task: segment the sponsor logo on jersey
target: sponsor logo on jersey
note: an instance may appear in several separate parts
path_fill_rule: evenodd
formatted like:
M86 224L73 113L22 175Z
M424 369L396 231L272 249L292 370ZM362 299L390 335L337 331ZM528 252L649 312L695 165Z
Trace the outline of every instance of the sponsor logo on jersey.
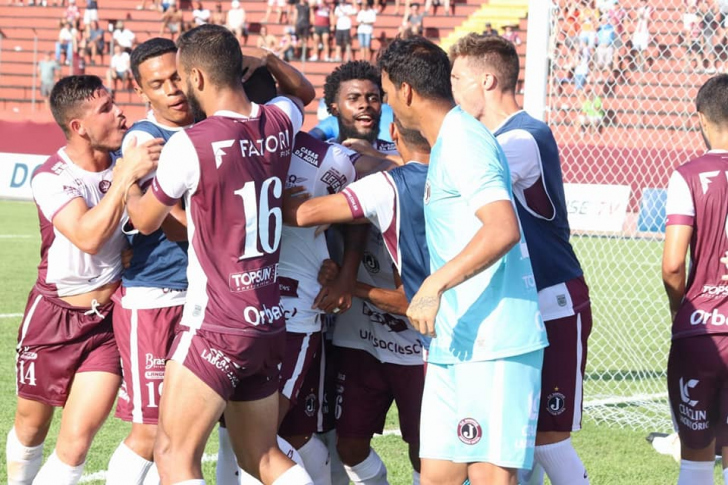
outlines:
M696 379L689 379L686 384L681 376L679 381L681 398L682 402L686 404L691 407L693 407L698 404L698 401L690 398L689 394L689 390L696 387L700 381Z
M36 360L38 357L37 353L33 351L31 351L29 347L23 347L23 349L20 354L19 358L25 360Z
M377 337L370 330L363 330L359 329L359 337L363 340L367 341L371 344L373 348L383 350L400 355L421 355L422 351L422 347L419 341L417 341L409 345L400 345L399 343L382 339Z
M363 301L362 310L364 315L368 316L370 321L385 326L388 331L397 333L405 331L409 328L406 321L385 312L379 312Z
M327 191L331 194L337 193L346 185L347 181L347 177L343 174L331 167L327 172L324 173L320 180L327 185Z
M204 348L200 355L206 362L218 370L222 371L229 379L233 387L237 386L239 379L233 370L241 368L221 351L210 347L211 348Z
M457 432L459 438L464 444L473 445L478 443L482 437L482 428L476 420L471 418L465 418L458 423Z
M302 145L298 145L294 151L294 155L298 157L303 161L317 168L318 168L321 162L319 153L307 147Z
M694 409L700 401L690 397L690 389L694 388L699 384L699 380L695 379L690 379L686 382L681 376L679 383L681 402L678 406L679 416L679 422L684 426L693 431L704 430L709 429L709 423L707 417L707 410Z
M383 152L397 152L396 144L385 140L377 139L374 144L374 148L378 151Z
M726 315L720 313L718 309L714 309L710 312L698 309L690 314L690 325L694 326L697 325L706 325L710 324L716 326L723 326L727 324L726 319Z
M107 193L111 186L111 181L107 180L101 180L98 185L98 187L101 193Z
M146 353L145 358L145 369L147 370L155 368L165 368L165 359L156 357L150 353Z
M370 252L365 250L362 259L363 264L369 273L374 274L379 273L380 267L378 260L375 255Z
M246 322L254 326L269 324L271 324L279 320L284 317L284 310L282 305L279 304L272 307L269 307L265 305L261 308L257 308L254 306L248 306L243 311L243 316Z
M272 265L266 266L258 269L240 273L234 273L229 275L229 287L231 292L243 292L258 289L276 283L278 278L278 263Z
M278 279L279 289L282 297L289 297L296 298L299 296L297 291L299 283L296 279L284 277L279 277Z
M555 392L550 394L547 398L547 409L549 413L555 416L562 414L566 408L566 399L565 395L560 392Z
M289 188L297 186L301 184L302 184L308 180L307 178L299 176L295 174L289 174L286 181L286 188Z
M241 150L243 157L257 157L264 156L269 153L277 154L280 156L289 156L291 152L290 132L287 130L283 130L275 134L254 140L248 139L243 139L239 141Z
M728 285L716 285L718 286L710 285L704 285L701 292L701 295L705 295L711 297L728 296Z
M145 378L149 380L163 380L164 378L164 371L146 371L145 374Z

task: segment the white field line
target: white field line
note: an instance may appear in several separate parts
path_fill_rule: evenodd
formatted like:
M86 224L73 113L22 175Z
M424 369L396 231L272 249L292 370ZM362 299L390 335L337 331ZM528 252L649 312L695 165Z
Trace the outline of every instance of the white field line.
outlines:
M88 482L104 480L106 476L106 470L102 470L94 473L84 475L79 481L78 483L88 483ZM202 458L202 463L211 462L217 462L217 454L205 454ZM398 429L387 429L381 434L384 436L394 435L397 436L401 436L401 431Z
M34 238L38 237L36 235L22 234L0 234L0 239L27 239Z
M583 405L585 409L602 406L624 404L648 401L654 401L664 399L668 396L666 392L662 393L646 394L641 394L625 397L620 397L608 398L585 402Z
M11 318L15 318L22 317L23 315L23 313L9 313L5 314L0 314L0 319Z

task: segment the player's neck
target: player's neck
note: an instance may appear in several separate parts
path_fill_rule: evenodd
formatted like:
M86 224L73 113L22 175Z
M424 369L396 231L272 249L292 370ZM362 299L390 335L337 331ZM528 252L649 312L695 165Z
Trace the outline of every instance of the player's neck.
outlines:
M75 165L84 170L90 172L100 172L109 168L111 164L111 157L109 151L92 148L85 140L71 140L65 147L66 154Z
M185 122L178 123L165 119L157 110L152 107L152 113L156 124L166 127L171 128L184 128L193 124L193 120L190 115L190 120L185 120Z
M431 146L435 145L437 139L444 119L451 110L455 107L455 103L449 100L422 100L422 106L419 115L420 123L419 130Z
M479 119L490 131L494 131L498 128L511 116L522 109L518 104L513 93L499 93L494 95L486 102L487 108Z

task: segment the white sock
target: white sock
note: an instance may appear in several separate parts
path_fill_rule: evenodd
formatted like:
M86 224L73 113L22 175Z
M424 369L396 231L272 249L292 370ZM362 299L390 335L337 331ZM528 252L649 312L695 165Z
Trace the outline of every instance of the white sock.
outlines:
M388 485L387 476L387 471L385 466L381 459L373 449L370 449L370 453L366 459L357 465L351 467L344 465L347 473L350 479L354 484L371 485Z
M172 485L205 485L205 480L203 479L192 479L190 480L186 480L181 482L177 482Z
M332 485L349 485L349 477L340 458L336 449L336 445L337 439L335 430L331 430L326 433L316 435L326 444L329 451L331 475L331 481Z
M544 481L544 470L542 466L534 461L533 469L529 470L518 469L518 483L521 485L543 485Z
M728 469L723 469L723 474L722 472L724 483L724 485L728 485Z
M546 474L553 485L570 485L589 484L589 480L586 469L580 459L572 445L571 438L560 442L547 445L535 446L534 461L542 466Z
M313 485L313 482L311 478L301 465L296 464L278 477L273 483L272 485Z
M75 485L81 478L85 464L85 462L77 466L72 466L64 463L58 458L55 449L35 478L32 485Z
M219 441L218 458L216 466L216 483L219 485L236 485L241 484L238 464L235 454L234 454L227 429L223 427L219 427L218 431Z
M6 444L6 460L8 480L8 485L30 485L41 467L43 455L43 443L33 447L26 447L19 442L14 427L8 433Z
M153 463L138 455L123 442L117 448L113 454L109 462L106 474L106 485L143 485L147 473Z
M313 434L306 444L303 445L298 451L303 462L303 466L309 474L316 485L331 485L331 472L329 452L325 444Z
M413 485L420 485L420 473L414 470L413 471L412 475L413 477Z
M680 470L677 485L713 485L713 474L714 462L701 462L685 460L683 459L680 464Z
M152 463L152 465L149 469L144 480L143 485L161 485L161 479L159 475L158 469L155 463Z

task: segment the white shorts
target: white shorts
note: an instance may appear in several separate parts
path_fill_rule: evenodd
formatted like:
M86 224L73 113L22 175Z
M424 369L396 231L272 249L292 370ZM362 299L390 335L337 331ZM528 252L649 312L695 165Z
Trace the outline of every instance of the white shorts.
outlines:
M286 4L286 0L268 0L268 5L271 6L284 7Z
M490 463L501 467L528 469L532 467L539 407L543 349L530 353L496 360L444 365L428 363L425 380L420 429L420 458L433 459L447 460L458 463Z
M98 16L98 10L96 9L86 9L84 12L83 21L84 25L88 25L92 22L94 21L98 21L99 17Z
M632 38L632 42L633 48L637 50L642 51L646 50L648 46L650 38L649 37L649 33L645 32L635 32Z

